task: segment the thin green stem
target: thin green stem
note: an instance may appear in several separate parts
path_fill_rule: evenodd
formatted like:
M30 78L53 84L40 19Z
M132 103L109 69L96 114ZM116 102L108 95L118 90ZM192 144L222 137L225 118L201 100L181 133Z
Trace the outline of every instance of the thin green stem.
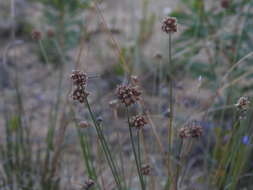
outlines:
M42 55L47 65L48 63L49 65L49 59L47 55L46 51L42 42L42 40L38 40L40 49L42 53Z
M98 123L97 122L95 117L92 111L89 103L87 97L86 100L86 104L90 115L95 127L100 142L103 150L105 154L106 158L112 173L114 177L114 179L118 187L118 189L122 189L122 187L118 172L116 166L114 162L109 148L105 138L101 129Z
M172 133L173 127L173 79L171 71L170 72L170 77L169 94L170 98L169 103L170 101L169 109L170 113L169 118L169 132L168 137L169 135L168 139L169 138L168 140L169 146L169 154L171 153L172 145L172 135L173 131ZM173 34L169 33L169 59L170 71L172 68L172 60L171 43L172 45L171 40L171 35Z
M138 174L141 185L142 190L143 190L147 189L145 188L145 184L143 179L143 175L141 173L141 166L138 160L138 157L136 149L134 144L134 140L133 135L132 128L129 115L129 111L127 107L126 111L127 110L128 123L129 129L130 138L132 146L133 151L136 164Z

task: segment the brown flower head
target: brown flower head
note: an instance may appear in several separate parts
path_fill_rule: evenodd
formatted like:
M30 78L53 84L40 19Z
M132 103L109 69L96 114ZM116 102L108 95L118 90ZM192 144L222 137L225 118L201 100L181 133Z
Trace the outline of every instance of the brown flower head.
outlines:
M250 102L248 97L242 96L244 97L240 97L238 101L235 105L238 109L245 109L243 110L248 109Z
M80 103L84 103L85 100L89 94L90 93L86 91L87 79L87 74L83 72L78 70L74 70L73 72L72 70L71 78L73 82L74 88L74 90L72 92L72 96L73 100L76 100L80 102Z
M187 138L191 137L194 138L198 138L198 137L202 136L203 132L203 127L199 124L200 123L194 120L189 123L184 127L179 130L179 134L180 138Z
M150 175L151 169L150 165L143 165L145 166L141 167L141 170L140 168L142 175L146 176L149 175Z
M203 132L203 127L196 121L192 121L189 125L189 133L192 138L197 138L201 136L202 136Z
M33 29L35 30L32 30L31 36L33 40L41 40L42 38L42 34L39 30Z
M141 129L142 128L147 124L147 120L146 120L145 116L141 115L136 115L138 116L133 116L131 119L130 124L131 122L131 126L137 129Z
M189 128L187 127L182 127L184 128L180 128L179 131L179 137L183 139L186 138L190 137Z
M121 103L125 104L125 106L129 106L135 103L140 100L140 97L141 93L136 86L134 87L135 86L125 85L121 85L117 87L116 92L117 97Z
M74 85L81 87L86 87L87 81L87 74L82 71L77 70L73 70L71 75L71 79L72 79Z
M249 98L244 96L242 97L240 97L238 101L235 105L237 108L239 112L239 119L244 119L246 116L250 103Z
M172 33L177 32L177 22L176 18L172 17L168 17L164 18L164 19L162 23L162 31L164 31L166 33Z
M72 95L73 100L76 100L80 102L80 103L84 103L85 99L88 97L89 93L84 90L86 89L81 88L77 88L73 90Z

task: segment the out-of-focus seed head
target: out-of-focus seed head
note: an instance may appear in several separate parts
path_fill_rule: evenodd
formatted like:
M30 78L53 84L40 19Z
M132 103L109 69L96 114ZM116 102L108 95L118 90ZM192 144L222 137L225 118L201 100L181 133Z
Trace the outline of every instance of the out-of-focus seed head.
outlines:
M239 112L239 119L244 119L246 117L250 103L249 98L244 96L242 98L241 96L235 105L237 108Z
M192 138L197 138L201 137L203 133L203 129L202 126L197 124L198 125L193 125L191 126L189 131Z
M138 116L134 116L132 117L130 122L132 127L137 128L135 129L140 129L142 128L148 123L146 118L144 117L146 116L140 115L136 115Z
M238 109L248 109L249 107L250 102L248 97L243 96L242 98L241 96L235 105Z
M48 28L47 33L48 38L53 38L55 35L55 33L53 29L49 29Z
M91 125L86 121L80 121L79 123L79 127L82 128L87 128Z
M71 75L71 79L72 79L74 85L81 87L86 87L87 83L87 74L82 71L77 70L73 70Z
M151 169L150 165L143 165L145 166L141 167L141 170L140 168L142 175L146 176L149 175L150 175Z
M230 4L229 0L221 0L221 7L225 9L229 8Z
M32 31L31 36L33 40L41 40L42 39L42 35L41 31L35 29L33 30Z
M199 124L201 123L195 120L191 121L188 125L189 131L189 133L192 138L197 138L201 136L202 136L203 132L203 128L201 124Z
M172 17L168 17L164 18L164 19L162 23L162 31L164 31L166 33L173 33L177 32L177 22L176 18Z
M136 102L140 100L140 98L141 92L137 89L139 88L128 85L121 85L117 87L116 92L116 93L118 100L126 106L129 106L136 103Z
M82 190L89 190L93 187L95 183L92 179L88 179L88 181L87 179L82 187Z
M189 123L184 127L179 130L179 135L181 139L182 137L182 139L191 137L192 138L197 138L201 137L203 133L203 129L202 125L198 122L194 120Z
M180 128L179 131L179 137L183 139L186 138L190 137L189 128L187 127L182 127L184 128Z

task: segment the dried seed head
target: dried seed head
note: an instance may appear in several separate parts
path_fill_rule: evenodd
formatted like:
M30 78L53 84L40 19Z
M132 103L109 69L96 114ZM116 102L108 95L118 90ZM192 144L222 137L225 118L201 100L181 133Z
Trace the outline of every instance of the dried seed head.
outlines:
M242 97L240 97L238 101L235 105L237 108L239 112L239 119L244 119L246 116L250 103L249 98L244 96Z
M142 128L148 123L145 117L146 116L141 115L137 115L137 116L132 117L130 122L132 127L137 128L135 129L140 129Z
M140 168L142 175L146 176L149 175L150 175L151 169L150 165L143 165L145 166L141 167L141 170Z
M86 98L88 97L89 93L84 90L86 89L82 88L77 88L73 90L72 95L73 100L76 100L80 102L80 103L84 103Z
M135 85L135 87L128 85L122 85L118 86L116 90L116 94L118 99L121 103L125 104L125 106L129 106L135 103L140 100L140 97L141 93Z
M42 33L38 30L34 29L31 34L32 39L35 40L41 40L42 38Z
M183 139L186 138L190 137L189 128L187 127L182 127L184 128L180 128L179 131L179 137Z
M86 121L83 121L79 122L79 127L82 128L86 128L90 126L88 122Z
M82 71L77 70L73 70L71 75L71 79L72 79L74 85L81 87L86 87L87 81L87 74Z
M86 91L87 79L87 74L83 72L78 70L74 70L73 72L72 70L71 78L73 82L74 86L74 90L72 92L72 96L73 100L76 100L80 102L80 103L84 103L85 100L89 94L90 93Z
M86 181L85 182L83 186L82 185L82 190L89 190L93 187L91 186L95 186L93 185L95 184L93 180L89 179Z
M242 96L244 97L240 97L238 101L235 105L238 109L248 109L250 102L248 97Z
M203 127L199 124L200 123L194 120L189 123L184 127L179 130L179 134L180 138L189 138L187 137L197 138L201 136L202 136L203 132Z
M166 33L172 33L177 32L177 22L176 18L172 17L168 17L164 18L164 19L162 23L162 31L164 31Z
M55 34L54 30L50 29L48 29L47 34L48 38L52 38L56 35Z
M192 138L200 138L198 137L202 136L203 132L203 129L201 125L192 125L190 128L189 132Z
M229 0L222 0L221 3L221 7L225 9L229 8L230 4Z

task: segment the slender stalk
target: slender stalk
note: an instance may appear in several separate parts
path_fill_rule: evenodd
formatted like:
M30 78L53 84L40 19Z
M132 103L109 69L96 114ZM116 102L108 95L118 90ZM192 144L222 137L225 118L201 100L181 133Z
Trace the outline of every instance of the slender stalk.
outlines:
M132 146L133 151L136 164L138 174L141 185L142 190L143 190L147 189L145 188L145 184L143 179L143 175L141 173L141 166L139 162L139 160L136 149L134 144L134 140L133 136L132 127L130 122L129 111L127 107L126 111L127 110L128 123L129 129L130 138Z
M169 73L169 78L170 82L169 87L169 97L170 95L169 101L170 105L169 106L169 114L168 131L168 145L169 149L168 156L168 178L165 187L165 189L170 189L170 186L171 182L170 178L172 178L170 168L171 170L170 159L172 151L172 146L173 138L172 140L173 128L173 93L173 79L171 71ZM171 70L172 66L172 51L171 47L172 41L172 35L173 34L169 33L169 67Z
M138 129L137 134L137 145L138 159L139 164L141 167L141 154L140 141L140 132Z
M169 124L169 132L168 136L169 140L168 138L169 148L169 153L171 153L172 145L172 141L173 125L173 86L172 73L170 73L170 82L169 89L170 101L169 99L170 104L169 111L170 111ZM172 67L172 62L171 43L172 45L171 40L171 35L173 34L169 33L169 58L170 70Z
M42 42L42 40L38 40L40 49L42 53L42 55L46 63L49 64L49 59L47 55L46 51Z
M115 164L113 160L112 156L105 138L101 129L100 128L99 124L98 124L94 115L92 111L89 103L87 97L86 100L86 104L90 115L93 122L98 136L103 150L105 154L106 158L112 173L115 181L118 187L118 189L122 189L122 187L118 172Z

